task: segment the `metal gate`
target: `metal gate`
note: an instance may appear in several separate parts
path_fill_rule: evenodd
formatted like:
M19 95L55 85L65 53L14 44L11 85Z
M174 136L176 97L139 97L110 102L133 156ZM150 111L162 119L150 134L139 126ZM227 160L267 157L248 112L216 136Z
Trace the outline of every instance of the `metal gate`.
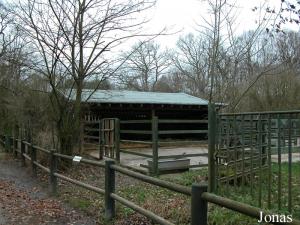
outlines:
M300 200L300 196L294 197L297 192L295 184L300 185L300 172L298 167L300 152L300 111L261 112L234 114L221 114L217 115L215 139L215 173L216 191L227 196L236 191L240 191L250 194L257 206L264 208L268 208L287 209L290 213L294 210L293 205L299 204Z

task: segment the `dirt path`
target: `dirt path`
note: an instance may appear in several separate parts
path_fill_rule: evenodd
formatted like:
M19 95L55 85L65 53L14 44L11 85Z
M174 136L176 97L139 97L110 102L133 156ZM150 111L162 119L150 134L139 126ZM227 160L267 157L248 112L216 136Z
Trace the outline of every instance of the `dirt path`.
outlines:
M12 159L10 156L0 152L0 225L77 225L94 225L98 224L94 220L71 208L55 198L49 196L47 189L43 187L33 178L31 176L30 170L20 166L20 161Z

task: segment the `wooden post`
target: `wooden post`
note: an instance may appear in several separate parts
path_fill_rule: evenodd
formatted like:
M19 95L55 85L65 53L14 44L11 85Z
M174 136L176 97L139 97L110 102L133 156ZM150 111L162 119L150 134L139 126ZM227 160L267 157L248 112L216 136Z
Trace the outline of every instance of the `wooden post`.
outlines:
M115 138L114 137L115 152L116 160L119 164L120 162L120 121L117 117L115 120L114 128L114 132Z
M32 132L30 134L30 144L31 142L30 148L31 160L32 172L34 177L37 177L37 165L36 167L35 163L37 159L37 155L36 148L35 148L33 143Z
M56 195L57 191L57 177L54 175L57 171L57 158L54 153L55 153L55 150L53 149L51 150L50 151L50 159L49 163L50 167L49 181L50 185L50 192L52 195Z
M80 123L80 136L79 151L81 155L84 151L84 126L85 128L84 123L84 122L81 118Z
M12 152L15 157L16 148L15 143L16 136L16 132L15 125L13 129L12 144Z
M28 147L30 148L29 153L30 151L31 158L31 162L32 172L34 177L37 177L37 167L34 162L36 162L36 150L33 144L32 131L31 129L28 134L28 141L30 144Z
M262 158L263 156L262 161L262 165L266 165L267 161L267 157L266 153L267 153L268 142L267 133L268 133L267 128L267 124L262 122Z
M9 147L10 149L9 144L10 146L10 140L9 142L10 137L7 135L5 135L5 152L9 152Z
M111 168L111 165L113 165L116 163L112 160L109 160L105 161L105 218L109 220L111 220L115 215L115 200L109 195L112 193L114 193L115 189L115 173L114 169Z
M36 149L33 145L33 143L31 143L31 160L32 172L34 177L37 177L37 167L35 163L37 159L36 150Z
M16 135L14 142L14 156L17 157L18 153L18 139L17 141L18 137Z
M191 207L191 225L207 225L207 212L208 206L207 201L203 200L201 197L202 193L207 192L207 184L205 183L201 183L203 184L193 184L192 187Z
M159 174L158 165L158 118L154 116L152 119L152 172L151 170L152 174L153 175L157 176Z
M13 136L9 136L9 144L8 149L9 147L9 153L12 153L13 151Z
M102 160L103 160L103 154L105 142L104 137L104 119L101 119L101 121L99 123L100 141L99 139L99 159Z
M7 147L7 151L9 154L11 146L10 145L10 135L8 135L6 136L6 140L7 144L6 142Z
M216 135L216 131L217 127L216 122L216 114L215 105L210 103L208 106L208 176L209 180L208 189L209 192L214 192L215 190L215 182L216 178L215 173L215 153Z
M22 166L26 166L25 158L24 153L25 155L25 145L24 141L26 141L22 139L21 142L21 158Z

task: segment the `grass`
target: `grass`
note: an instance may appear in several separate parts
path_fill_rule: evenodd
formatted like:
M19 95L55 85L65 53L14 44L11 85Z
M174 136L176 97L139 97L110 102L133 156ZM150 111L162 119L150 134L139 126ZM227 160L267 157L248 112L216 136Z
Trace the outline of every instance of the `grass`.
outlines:
M121 196L150 211L171 221L176 224L185 225L190 224L190 197L185 196L177 193L132 179L122 175L118 175L117 178L116 192ZM152 223L132 210L117 203L117 218L112 222L105 221L104 217L104 200L102 196L89 192L84 189L68 185L61 186L61 196L72 206L80 209L86 212L90 215L98 218L99 224L114 224L121 225L125 224L138 225L142 223L147 225ZM258 224L257 220L209 203L209 224L215 224L234 225L238 224L249 225ZM246 183L244 187L237 187L229 186L228 191L224 186L219 189L219 195L255 206L258 206L258 177L255 178L253 197L250 192L250 185ZM193 183L202 181L207 179L207 169L195 170L179 174L167 175L160 176L162 179L190 187ZM292 191L293 211L293 218L299 219L300 213L300 163L293 163L292 166L293 175L292 179L293 187ZM288 167L288 163L282 163L282 209L278 212L287 213L287 193ZM272 184L271 188L272 210L278 213L277 206L277 188L278 164L272 164ZM74 177L84 182L101 187L103 184L103 171L96 171L93 175ZM262 207L267 208L267 174L263 174L262 193ZM76 168L76 174L93 174L93 172L88 170L84 167L80 168Z
M278 181L279 169L278 164L273 163L272 166L271 181L270 198L271 202L271 206L270 210L275 212L288 213L288 163L282 163L281 168L281 193L280 197L282 206L280 210L278 210ZM249 183L243 187L239 187L235 189L230 187L228 192L227 187L220 188L219 194L235 200L247 203L255 206L259 206L259 177L254 177L253 192L251 196L251 188ZM299 178L300 170L300 163L292 163L292 180L291 184L292 194L292 213L294 216L294 218L300 219L300 207L299 209L300 201L300 176ZM268 176L267 172L262 174L262 179L261 190L262 194L261 207L264 208L268 208Z
M149 187L149 185L142 185L137 187L131 188L127 188L122 189L122 193L125 197L136 201L140 205L145 203L151 201L155 206L150 207L150 210L157 212L157 214L162 215L166 218L170 219L177 224L189 224L189 198L185 198L181 196L181 201L176 201L175 198L179 199L179 195L176 196L171 192L157 188ZM209 224L226 224L228 225L243 224L247 225L258 224L257 220L249 217L215 205L211 204L209 206ZM271 211L286 214L288 214L287 202L288 164L283 162L281 166L282 178L282 209L278 210L277 206L278 202L277 182L278 170L278 164L272 164L271 207ZM229 186L229 190L221 187L218 194L234 200L255 206L258 206L258 183L259 179L256 176L252 196L250 192L250 185L248 184L243 187L234 188L233 186ZM207 173L207 169L201 169L187 172L177 175L162 176L161 178L170 181L183 185L189 186L196 182L206 179ZM292 212L293 218L300 219L300 184L299 179L300 167L300 163L292 163L292 169L293 173L292 178ZM267 174L263 174L262 193L262 208L267 208ZM175 202L174 208L178 209L168 213L161 210L157 210L159 204L168 208L168 200ZM148 198L144 198L146 194ZM186 210L179 210L183 208Z
M74 207L75 208L77 208L81 210L86 211L88 208L90 204L90 201L89 200L75 197L73 198L68 199L68 203Z

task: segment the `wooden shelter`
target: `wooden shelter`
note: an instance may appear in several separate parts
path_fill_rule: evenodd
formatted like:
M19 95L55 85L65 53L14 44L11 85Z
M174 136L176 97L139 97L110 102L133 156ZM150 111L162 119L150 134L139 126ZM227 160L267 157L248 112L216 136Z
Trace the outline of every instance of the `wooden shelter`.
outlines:
M173 93L151 92L127 91L103 90L98 90L96 91L85 89L82 94L82 100L84 107L85 115L86 119L97 120L104 118L119 118L120 120L139 119L150 119L154 116L163 119L202 119L207 118L208 112L208 101L200 98L183 93ZM74 97L76 96L71 94L71 100Z
M120 153L125 154L137 155L152 159L153 164L147 166L155 174L159 168L159 157L158 152L160 147L168 145L177 146L180 142L180 146L189 144L200 144L201 140L207 140L208 121L208 101L183 93L140 92L136 91L126 91L104 90L93 91L91 90L83 90L82 95L82 101L84 113L84 125L82 128L82 146L84 150L99 151L99 159L106 157L113 158L120 162ZM197 152L186 155L184 152L175 159L185 157L203 156L203 153ZM152 154L139 153L133 149L142 148L152 149ZM162 161L168 159L174 155L160 156ZM71 99L75 100L75 92L67 94ZM198 164L192 166L200 166Z
M104 118L117 118L121 120L140 120L151 119L155 116L160 119L181 120L187 119L188 120L206 120L208 116L208 101L200 98L189 95L185 93L173 93L151 92L127 91L105 90L101 90L93 91L95 90L84 89L82 93L82 99L84 110L84 121L98 121ZM207 124L200 128L198 124L171 124L165 123L160 126L161 129L176 130L184 128L187 129L207 129ZM75 94L71 93L69 96L75 99ZM132 125L128 124L129 128L133 129ZM136 127L136 129L142 129L142 127ZM196 135L189 135L190 138ZM166 135L166 137L170 137L170 135Z

